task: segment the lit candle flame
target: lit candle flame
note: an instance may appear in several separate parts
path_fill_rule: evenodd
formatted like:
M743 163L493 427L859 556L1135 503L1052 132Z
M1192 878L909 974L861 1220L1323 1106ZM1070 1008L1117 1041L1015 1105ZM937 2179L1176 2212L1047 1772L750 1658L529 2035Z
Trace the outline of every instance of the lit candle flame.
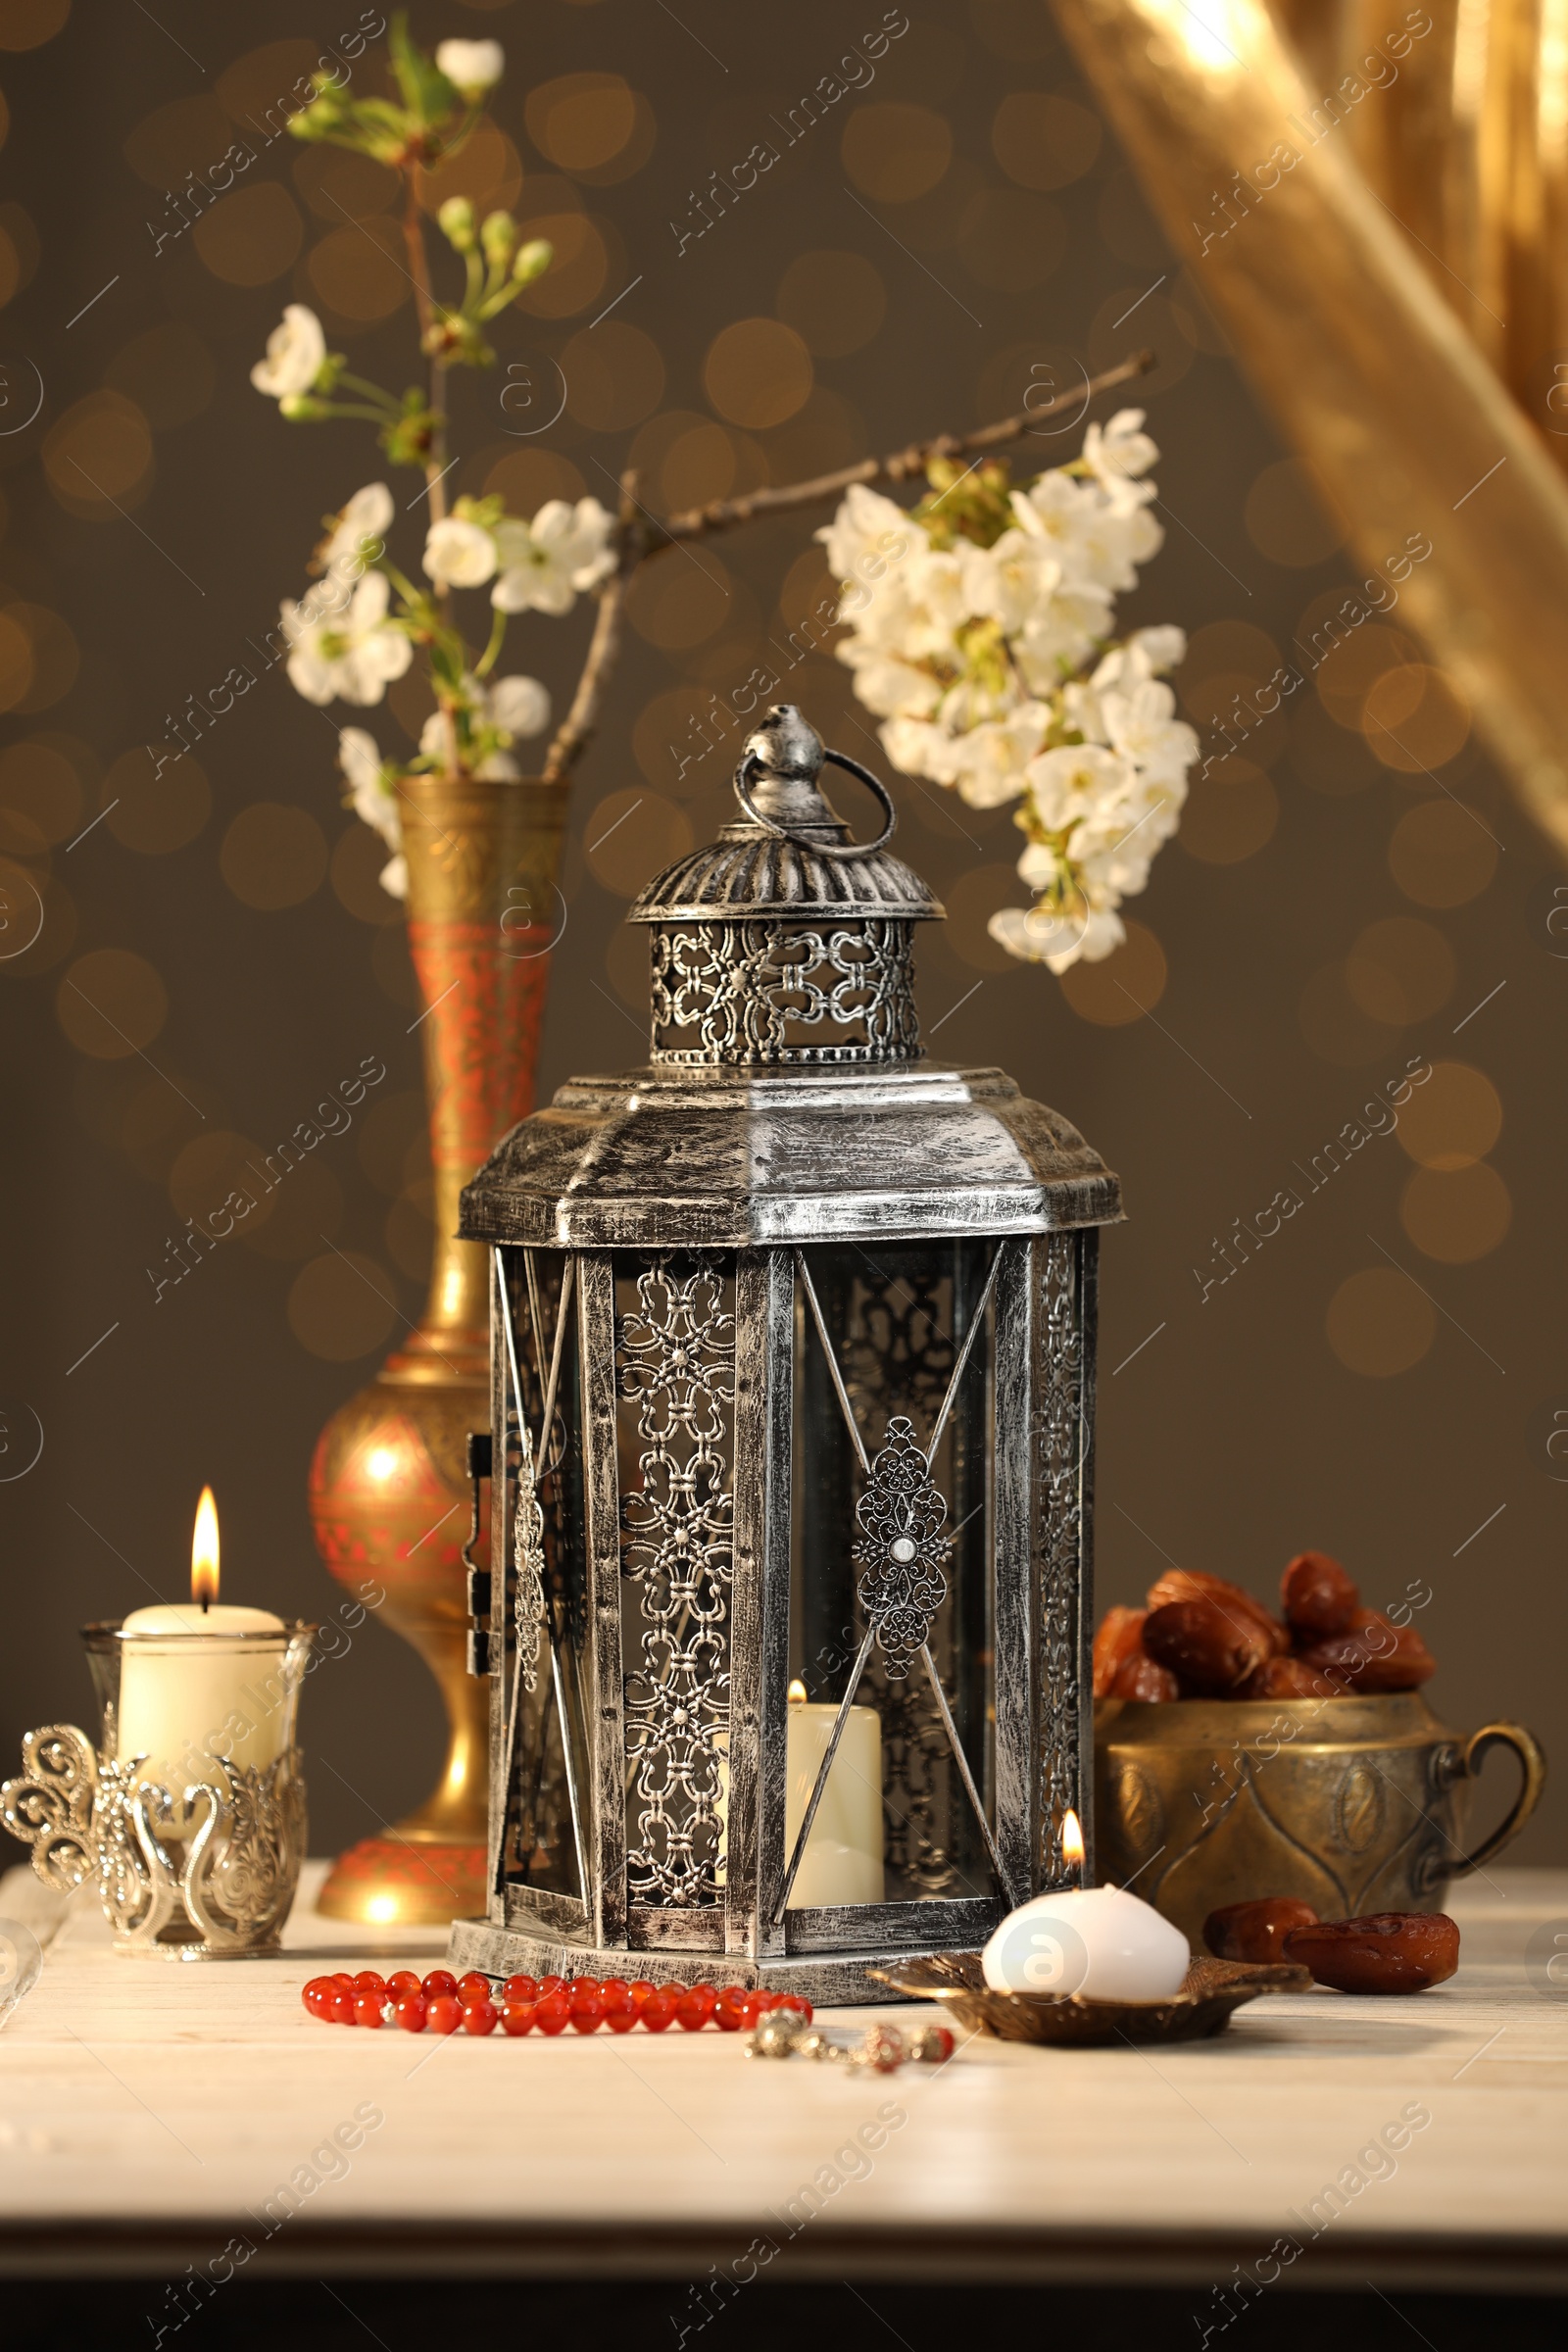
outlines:
M1085 1856L1085 1848L1081 1827L1076 1812L1068 1808L1063 1817L1061 1831L1061 1847L1064 1864L1068 1870L1081 1873Z
M788 1701L791 1706L799 1706L807 1703L808 1693L804 1681L797 1679L791 1682L788 1688Z
M200 1605L204 1613L220 1592L220 1541L218 1517L213 1490L208 1486L203 1489L195 1516L192 1546L191 1587L192 1599Z

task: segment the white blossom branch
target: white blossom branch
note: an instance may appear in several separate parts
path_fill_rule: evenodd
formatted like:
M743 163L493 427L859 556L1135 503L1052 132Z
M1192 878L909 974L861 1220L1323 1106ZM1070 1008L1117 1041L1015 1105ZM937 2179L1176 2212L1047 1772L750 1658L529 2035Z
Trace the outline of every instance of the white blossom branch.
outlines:
M768 487L682 512L657 525L648 550L720 530L835 497L857 484L906 481L922 475L933 461L984 453L1021 438L1046 417L1083 402L1087 411L1088 398L1145 374L1156 365L1156 355L1147 350L1087 381L1085 386L965 435L943 434L881 459L869 459L828 474L793 484Z
M662 519L648 515L634 501L635 475L621 476L616 567L600 592L598 619L568 713L552 741L543 770L547 782L569 775L596 733L608 682L619 653L625 601L631 580L641 564L667 547L832 499L857 484L903 482L922 475L932 462L987 452L1022 438L1046 417L1061 412L1151 371L1157 356L1146 349L1071 392L963 435L944 434L879 459L870 458L831 473L706 504Z
M616 567L600 592L596 621L585 662L566 716L552 740L544 767L544 780L552 784L567 777L595 733L606 684L618 657L621 641L625 599L631 576L646 552L639 544L634 528L640 516L635 495L638 476L634 469L624 471L619 482L618 550Z

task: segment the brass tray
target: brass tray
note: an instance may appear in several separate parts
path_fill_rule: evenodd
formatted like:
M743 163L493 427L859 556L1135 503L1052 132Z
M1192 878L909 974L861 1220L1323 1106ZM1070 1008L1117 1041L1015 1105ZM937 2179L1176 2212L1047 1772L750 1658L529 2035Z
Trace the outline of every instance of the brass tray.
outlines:
M969 2029L1013 2041L1079 2047L1117 2043L1175 2042L1210 2037L1224 2031L1235 2009L1264 1994L1308 1992L1313 1981L1305 1967L1283 1964L1248 1964L1203 1957L1193 1960L1179 1994L1151 2001L1106 2000L1084 1996L997 1992L986 1985L979 1952L962 1952L919 1957L866 1972L907 1997L943 2002Z

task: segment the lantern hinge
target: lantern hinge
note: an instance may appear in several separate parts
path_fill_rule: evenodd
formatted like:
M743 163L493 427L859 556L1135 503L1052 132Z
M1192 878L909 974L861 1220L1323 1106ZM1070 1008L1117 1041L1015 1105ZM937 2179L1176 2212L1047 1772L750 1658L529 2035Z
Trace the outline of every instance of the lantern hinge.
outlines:
M492 1579L490 1570L474 1563L473 1550L481 1531L481 1486L492 1474L493 1445L490 1431L469 1431L466 1440L466 1467L472 1490L470 1530L461 1552L467 1572L467 1611L473 1621L466 1634L466 1669L469 1675L482 1679L491 1672L491 1640L488 1624L492 1602Z

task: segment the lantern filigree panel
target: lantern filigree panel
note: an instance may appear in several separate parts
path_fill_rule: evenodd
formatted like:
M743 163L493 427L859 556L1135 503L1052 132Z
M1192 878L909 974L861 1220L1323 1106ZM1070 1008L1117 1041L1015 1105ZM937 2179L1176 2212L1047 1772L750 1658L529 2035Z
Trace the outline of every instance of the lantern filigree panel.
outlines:
M721 1821L720 1754L729 1717L736 1341L734 1260L728 1253L669 1253L621 1261L615 1281L615 1371L620 1487L621 1650L625 1740L627 1895L631 1906L701 1908L718 1904Z
M792 1667L810 1704L837 1703L869 1639L857 1700L879 1718L884 1899L890 1903L992 1897L999 1889L978 1810L992 1811L992 1545L987 1438L995 1405L989 1284L998 1246L995 1242L822 1246L804 1252L797 1290L791 1643ZM966 1786L944 1714L944 1696L975 1794Z
M502 1884L581 1899L588 1876L588 1793L592 1780L586 1687L588 1628L580 1358L574 1260L563 1251L507 1249L495 1252L496 1316L503 1345L497 1349L495 1427L504 1437L495 1463L493 1561L504 1564L492 1613L492 1645L503 1697L496 1732L507 1800L497 1869Z
M1092 1789L1089 1652L1093 1616L1091 1533L1094 1403L1093 1378L1098 1235L1092 1232L1047 1236L1035 1245L1036 1288L1033 1452L1038 1495L1041 1691L1039 1822L1041 1838L1040 1872L1044 1885L1056 1884L1065 1874L1060 1838L1065 1811L1076 1810L1087 1838L1093 1838L1087 1800Z
M651 933L654 1054L659 1061L698 1064L887 1062L909 1058L918 1053L910 924L906 920L872 918L845 924L825 918L815 923L700 922L655 926Z

